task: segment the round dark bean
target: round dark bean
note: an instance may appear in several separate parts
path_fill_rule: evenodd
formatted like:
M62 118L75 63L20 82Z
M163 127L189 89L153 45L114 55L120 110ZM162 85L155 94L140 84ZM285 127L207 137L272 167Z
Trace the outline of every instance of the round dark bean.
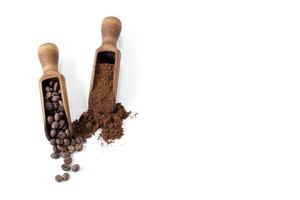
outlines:
M66 114L62 111L61 111L58 113L62 116L64 116Z
M58 101L59 105L59 106L63 107L64 106L62 100L60 100Z
M56 83L55 81L54 86L53 88L55 92L57 92L59 88L59 85L57 81Z
M62 176L64 181L65 181L69 180L70 176L69 173L64 173Z
M76 164L72 166L72 171L75 172L79 171L80 167L78 164Z
M67 138L66 137L63 141L65 146L69 146L70 144L70 140Z
M61 167L64 171L70 171L71 170L71 166L70 165L62 164Z
M51 129L50 134L51 137L55 137L57 133L58 132L54 129Z
M52 96L52 99L50 99L54 102L56 102L61 98L59 96Z
M57 103L53 103L53 109L55 110L59 109L59 107Z
M71 145L74 146L76 145L76 140L74 139L71 140Z
M61 151L66 151L67 148L65 146L61 145L57 145L57 149Z
M59 145L63 143L62 139L58 138L56 140L56 144L58 144Z
M53 110L53 106L50 102L46 102L45 104L45 108L48 112L49 111Z
M60 130L58 134L58 137L62 139L66 138L66 135L64 131L62 130Z
M66 152L64 152L63 154L62 152L62 157L65 158L70 157L70 154Z
M65 120L61 119L59 122L59 127L62 128L65 124Z
M56 139L51 139L50 142L51 145L56 145Z
M68 128L67 130L66 128L65 133L67 137L71 136L70 130Z
M83 147L83 145L81 144L76 144L75 148L77 152L78 151L81 151Z
M59 123L55 121L53 123L52 121L51 128L53 129L57 129L59 127Z
M82 139L81 137L77 137L75 138L77 143L80 144L81 144L83 140Z
M55 121L59 121L61 119L61 115L59 113L55 113L54 117Z
M53 116L48 116L47 119L48 124L51 125L54 120Z
M64 163L68 165L72 163L72 158L71 157L67 157L65 158L64 159Z
M59 153L60 152L57 148L57 146L53 146L53 152L55 153Z
M69 152L72 153L75 151L75 147L72 145L71 145L67 147Z
M62 182L64 180L62 176L61 175L57 175L56 174L55 179L57 182Z
M59 154L55 153L51 153L51 155L50 155L52 159L58 159L59 158Z

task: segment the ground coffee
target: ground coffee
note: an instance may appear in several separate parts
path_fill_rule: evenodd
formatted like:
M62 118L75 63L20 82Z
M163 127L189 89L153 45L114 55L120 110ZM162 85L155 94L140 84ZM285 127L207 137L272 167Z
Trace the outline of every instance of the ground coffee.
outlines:
M100 136L106 144L112 143L115 139L120 139L123 135L122 121L128 117L130 113L126 111L124 107L119 103L115 105L115 97L113 93L113 88L114 64L106 63L101 63L96 65L95 70L93 87L89 99L89 106L88 111L82 113L79 119L74 121L72 125L75 134L85 139L91 137L99 128L101 132Z

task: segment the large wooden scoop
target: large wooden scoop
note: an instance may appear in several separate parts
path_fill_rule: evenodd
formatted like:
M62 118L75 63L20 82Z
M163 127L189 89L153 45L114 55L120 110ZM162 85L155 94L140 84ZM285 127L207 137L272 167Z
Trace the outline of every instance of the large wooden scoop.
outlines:
M117 90L119 74L120 60L121 55L119 51L116 46L121 30L121 23L119 19L115 17L108 17L103 20L101 29L102 35L102 44L96 51L91 81L89 97L89 107L93 109L94 112L99 113L109 113L114 111L116 103ZM109 66L113 66L113 71L110 75L109 87L109 92L105 91L101 88L106 87L104 81L103 81L107 68L103 68ZM104 89L107 90L108 88Z
M69 109L68 98L65 80L64 76L58 72L58 64L59 54L58 49L56 45L51 43L45 43L39 47L38 52L39 59L43 69L43 74L39 81L40 92L41 98L42 107L45 133L48 140L52 139L50 135L51 128L51 124L50 126L46 118L50 115L54 115L56 111L47 109L46 106L47 101L46 98L47 93L46 88L51 82L58 82L58 86L59 90L55 91L61 96L59 103L62 108L61 114L64 114L63 117L67 123L65 126L69 129L72 135L72 129L70 113ZM49 96L49 91L48 94Z

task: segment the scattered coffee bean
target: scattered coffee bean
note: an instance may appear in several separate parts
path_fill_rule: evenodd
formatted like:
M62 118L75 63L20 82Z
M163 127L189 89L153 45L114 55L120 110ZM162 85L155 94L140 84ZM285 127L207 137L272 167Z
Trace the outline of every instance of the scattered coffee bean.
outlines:
M65 146L61 145L57 145L57 149L61 151L66 151L67 148Z
M66 136L69 137L71 136L70 130L68 129L66 129L65 132Z
M75 151L75 147L72 145L71 145L67 147L70 153Z
M64 152L63 154L62 152L62 157L65 158L70 157L70 154L66 152Z
M76 164L72 166L72 171L75 172L79 171L80 167L78 164Z
M76 145L76 140L74 139L71 140L71 145L74 146Z
M72 158L71 157L67 157L65 158L64 159L64 163L68 165L72 163Z
M77 152L78 151L81 151L83 147L83 145L81 144L76 144L75 148Z
M66 137L63 141L63 142L65 146L69 146L70 144L70 140L67 138Z
M59 154L56 153L52 153L51 156L51 158L56 159L60 158L59 157Z
M62 182L64 180L62 176L61 175L57 175L56 174L55 179L57 182Z
M61 167L64 171L70 171L71 170L71 166L66 164L62 164Z
M59 121L59 128L62 128L65 124L65 119L64 121L63 119Z
M77 137L75 138L77 143L80 144L81 144L83 140L82 139L81 137Z
M59 127L59 123L55 121L51 124L51 128L53 129L57 129Z
M64 173L62 176L64 181L65 181L69 180L70 176L69 173Z

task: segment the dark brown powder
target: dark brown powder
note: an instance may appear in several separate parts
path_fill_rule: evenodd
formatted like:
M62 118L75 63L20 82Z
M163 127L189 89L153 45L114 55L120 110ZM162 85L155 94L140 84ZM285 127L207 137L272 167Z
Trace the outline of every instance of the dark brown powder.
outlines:
M113 94L113 86L114 64L102 63L101 64L97 64L95 70L93 87L90 95L89 102L89 106L88 111L82 113L79 119L74 121L72 124L74 134L81 137L85 139L91 137L99 128L101 132L99 136L102 140L108 144L114 142L114 140L119 139L123 136L123 127L122 129L123 120L127 118L130 113L125 110L124 106L119 103L115 105L115 98Z
M100 136L103 140L105 142L108 144L114 142L114 140L119 139L123 136L123 127L122 129L123 120L127 118L128 117L130 113L125 110L124 106L119 103L117 103L114 112L110 113L94 113L91 109L86 112L85 112L80 116L79 120L75 120L72 125L73 125L73 130L76 135L76 136L80 136L85 139L91 137L99 128L101 131Z
M104 63L100 63L102 64L97 64L95 68L94 81L93 86L89 100L89 109L91 109L96 113L109 113L113 111L114 110L115 102L115 98L113 92L113 84L114 68L114 64Z

